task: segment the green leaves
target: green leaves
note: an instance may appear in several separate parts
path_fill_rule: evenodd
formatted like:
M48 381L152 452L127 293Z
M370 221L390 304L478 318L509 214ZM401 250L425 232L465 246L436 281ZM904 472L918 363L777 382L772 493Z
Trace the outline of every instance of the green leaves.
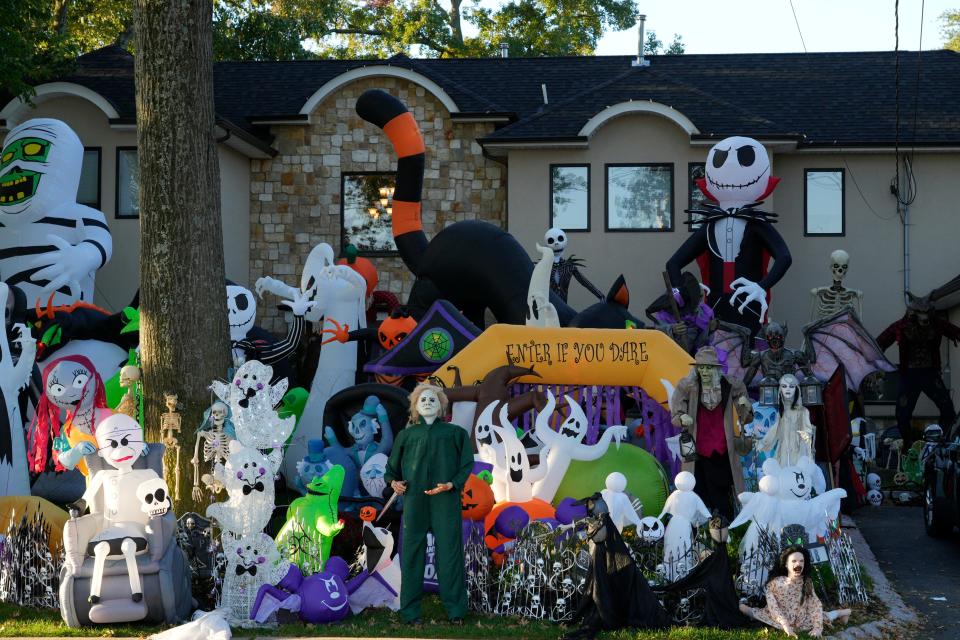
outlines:
M942 21L941 32L946 39L944 44L944 48L960 52L960 10L952 10L941 13L940 20Z

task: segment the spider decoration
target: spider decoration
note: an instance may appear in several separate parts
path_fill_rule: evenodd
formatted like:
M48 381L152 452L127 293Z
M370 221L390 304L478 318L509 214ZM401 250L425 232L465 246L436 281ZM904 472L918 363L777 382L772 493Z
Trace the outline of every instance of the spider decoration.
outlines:
M0 600L22 606L58 609L59 605L59 578L64 556L61 546L52 554L49 547L51 526L38 511L31 517L24 515L18 520L12 516L0 552Z

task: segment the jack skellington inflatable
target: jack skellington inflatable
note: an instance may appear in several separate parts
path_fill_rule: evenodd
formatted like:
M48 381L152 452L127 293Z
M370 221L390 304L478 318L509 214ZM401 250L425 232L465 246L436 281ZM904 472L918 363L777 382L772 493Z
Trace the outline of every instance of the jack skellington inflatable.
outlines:
M830 256L830 267L832 278L832 284L827 287L818 287L811 290L812 305L811 310L811 321L829 317L843 310L848 308L854 311L858 318L862 317L862 305L863 291L845 288L842 282L849 268L850 255L845 250L834 250Z
M754 334L764 320L768 306L768 293L786 273L793 259L784 240L771 224L777 215L755 208L772 192L779 180L770 175L771 167L766 149L754 139L736 136L722 140L711 148L708 154L704 179L698 181L698 185L707 197L717 203L687 212L699 214L699 218L688 220L687 224L701 224L668 261L666 266L673 287L680 287L682 268L697 259L701 271L702 281L711 288L707 298L718 319L748 326ZM769 258L775 260L768 272Z
M286 338L276 342L270 334L254 325L257 309L257 305L253 293L244 287L229 282L226 287L229 326L234 366L238 367L247 361L256 360L275 368L277 379L289 376L291 372L288 361L299 345L305 331L305 320L304 315L313 305L312 300L306 296L292 295L292 300L282 300L292 311L292 319Z
M544 236L544 244L553 251L553 263L550 280L550 289L566 303L571 279L575 278L582 286L599 299L603 300L604 294L581 273L580 267L584 265L584 261L572 255L568 258L564 258L563 255L568 243L567 233L561 229L554 227L547 230Z

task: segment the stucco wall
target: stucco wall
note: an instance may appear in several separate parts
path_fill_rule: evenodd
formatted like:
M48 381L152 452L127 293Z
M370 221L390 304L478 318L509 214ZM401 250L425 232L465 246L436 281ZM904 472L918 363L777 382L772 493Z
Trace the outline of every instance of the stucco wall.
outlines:
M111 231L113 242L113 254L111 260L97 272L95 303L111 310L117 310L128 304L139 285L139 219L118 219L115 215L116 169L116 147L136 147L136 131L111 128L105 113L86 100L75 97L59 97L39 103L28 117L44 117L60 119L72 127L85 147L101 147L101 207ZM250 178L249 159L221 144L218 148L220 163L224 246L227 277L240 282L247 282L249 273L249 206Z
M410 109L421 128L427 150L423 198L423 223L428 239L445 226L459 220L481 218L502 226L505 206L504 170L501 164L484 158L475 140L492 130L490 123L453 123L446 108L422 87L405 80L381 77L358 80L342 87L321 102L311 115L311 125L273 126L278 157L252 162L251 202L251 281L268 274L297 286L308 252L319 242L329 243L338 254L341 249L341 177L344 172L372 171L395 172L396 158L387 136L355 115L354 106L357 98L368 88L381 88L398 97ZM374 257L380 278L379 289L396 293L403 300L409 292L413 279L399 257ZM277 333L285 332L285 325L271 300L259 308L259 324Z
M687 162L704 162L708 147L691 147L687 134L671 121L652 115L625 115L602 126L591 138L589 150L519 150L509 152L508 184L509 229L530 253L548 225L550 163L591 163L591 232L570 232L569 252L586 259L588 277L604 292L621 272L625 275L631 294L631 309L637 316L663 289L661 273L667 260L688 235L683 210L687 205ZM901 290L903 281L902 230L889 189L894 170L893 154L820 154L771 152L773 174L783 179L765 207L779 214L778 230L785 238L795 259L790 270L774 291L771 317L790 326L789 346L800 346L800 328L809 320L811 288L830 284L829 254L840 247L851 254L850 274L844 284L864 291L864 324L875 335L904 312ZM955 190L952 183L960 173L960 154L917 155L913 165L920 193L911 207L911 288L922 295L960 273L960 254L956 250ZM674 231L659 233L610 233L604 231L604 163L621 162L674 162ZM804 237L804 168L845 168L846 237ZM571 303L579 309L592 302L589 296L575 281L571 286ZM930 415L933 405L922 399L917 415ZM896 362L895 347L887 353Z

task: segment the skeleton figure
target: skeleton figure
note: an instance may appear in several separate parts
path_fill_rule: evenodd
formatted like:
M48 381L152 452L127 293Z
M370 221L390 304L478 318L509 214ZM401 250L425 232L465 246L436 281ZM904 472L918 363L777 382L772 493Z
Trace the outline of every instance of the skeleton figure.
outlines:
M136 420L139 418L139 395L140 397L139 385L141 374L139 367L128 365L121 368L120 375L120 386L127 390L115 410L120 413L127 415Z
M808 363L808 357L804 352L787 348L784 345L788 330L786 326L772 321L766 325L761 333L762 337L767 341L768 349L761 351L752 351L744 360L745 371L744 384L751 385L759 369L763 377L772 377L778 379L787 374L795 374L799 369L805 375L811 375Z
M179 501L180 475L180 452L181 448L176 435L181 431L182 419L181 415L175 410L178 408L178 398L176 394L170 393L165 393L165 404L167 408L167 413L161 415L161 431L163 434L163 443L167 449L175 451L175 458L174 479L175 486L174 490L175 498Z
M133 602L142 601L142 591L136 556L147 551L147 538L146 529L152 518L162 516L171 507L165 482L151 469L133 469L134 462L147 451L139 423L124 414L114 414L101 422L96 429L97 453L114 469L99 471L91 477L87 489L79 501L71 506L71 514L80 513L102 492L103 528L89 543L87 553L94 556L95 560L89 602L94 605L99 602L104 565L107 559L122 556L126 563ZM149 503L145 500L148 494L152 497Z
M197 431L194 454L191 460L194 472L194 481L192 491L192 496L195 501L202 501L203 493L200 482L210 493L217 494L222 490L223 486L215 481L211 474L199 475L200 451L202 446L203 462L224 463L229 452L228 444L231 439L236 438L232 423L228 420L229 414L229 408L222 402L217 401L205 411L204 420Z
M76 202L84 151L82 143L74 131L62 121L51 119L32 119L14 127L6 137L0 156L0 224L4 230L0 237L0 279L9 285L16 284L25 292L28 306L32 308L38 300L53 294L53 304L68 304L78 300L93 301L95 272L111 258L112 240L104 213Z
M553 263L550 276L550 290L557 294L566 303L571 279L575 278L582 286L599 299L603 300L604 296L599 289L588 280L580 271L580 267L584 265L583 261L573 256L569 258L563 258L563 253L567 246L568 241L567 234L561 229L554 227L547 230L544 236L545 245L553 251Z
M862 305L863 291L844 288L842 282L847 273L849 266L849 254L841 249L831 252L830 261L830 268L832 276L832 285L825 287L818 287L811 290L812 305L811 310L811 320L815 320L829 317L846 308L853 310L858 318L862 317Z
M263 331L254 327L257 308L256 301L252 293L244 287L232 284L226 286L228 317L234 366L238 367L248 360L257 360L282 370L282 364L297 350L305 331L305 315L313 306L313 300L296 293L288 300L281 301L292 310L292 319L286 338L277 342L265 339ZM262 289L258 287L258 292L262 297Z
M33 367L36 351L36 343L27 327L20 323L13 324L11 314L14 290L0 281L0 304L4 306L6 322L0 340L0 398L3 402L0 412L0 496L15 495L29 495L30 488L26 462L26 453L19 399L21 389L27 384Z

